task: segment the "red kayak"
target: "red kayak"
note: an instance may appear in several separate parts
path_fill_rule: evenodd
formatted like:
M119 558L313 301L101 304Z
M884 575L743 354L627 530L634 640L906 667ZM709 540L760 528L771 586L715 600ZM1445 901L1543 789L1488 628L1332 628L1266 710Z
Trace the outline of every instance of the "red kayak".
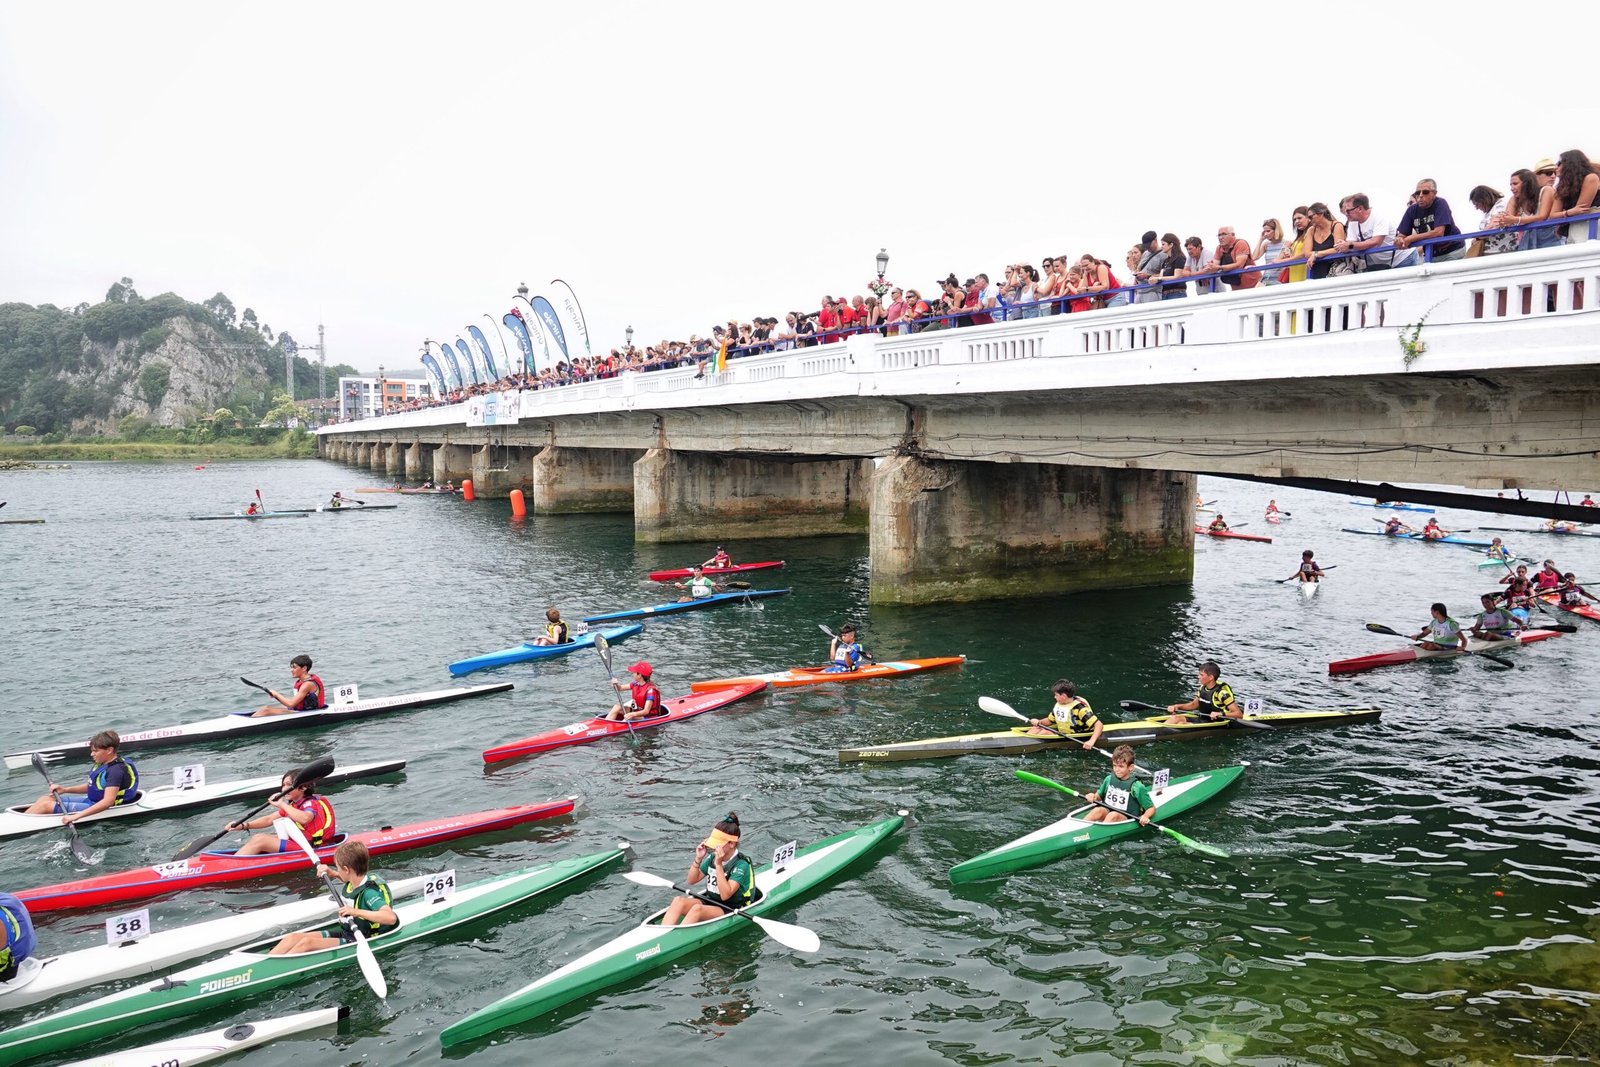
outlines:
M1203 534L1218 538L1227 538L1266 543L1272 543L1272 537L1255 535L1237 532L1231 530L1225 531L1213 531L1206 527L1196 526L1193 531L1197 534Z
M666 714L627 723L599 718L592 718L483 751L484 763L495 763L570 745L583 744L604 738L652 729L718 709L767 688L766 680L756 679L746 683L712 691L694 693L662 702Z
M724 567L704 567L703 573L709 575L720 575L774 568L785 566L785 561L767 561L754 563L734 564ZM649 572L648 578L653 581L672 581L692 577L692 568L681 568Z
M1540 595L1540 600L1556 607L1560 610L1586 618L1600 623L1600 608L1588 603L1581 603L1573 608L1561 604L1559 594L1555 593Z
M1330 662L1327 669L1330 675L1355 673L1389 665L1397 665L1425 659L1440 659L1457 657L1466 654L1457 649L1431 650L1415 645L1410 647L1389 652ZM1529 629L1518 632L1514 639L1491 641L1468 637L1468 646L1471 651L1497 652L1517 645L1562 636L1560 631Z
M309 868L309 860L301 850L244 857L225 851L206 851L188 859L16 892L31 913L106 906L157 896L192 887L245 880ZM373 855L423 847L542 819L571 814L578 798L569 797L545 803L494 809L357 834L340 834L318 849L319 856L330 863L336 846L347 839L362 841Z

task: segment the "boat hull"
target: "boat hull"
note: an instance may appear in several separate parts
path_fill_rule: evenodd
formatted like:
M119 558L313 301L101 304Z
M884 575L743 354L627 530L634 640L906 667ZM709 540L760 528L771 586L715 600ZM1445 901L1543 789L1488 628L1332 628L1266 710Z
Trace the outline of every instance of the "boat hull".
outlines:
M896 816L800 848L781 873L768 866L758 869L754 879L761 896L746 909L700 923L670 927L659 926L660 911L623 935L445 1028L439 1037L446 1048L482 1038L508 1026L527 1021L573 1001L675 960L736 932L749 930L754 925L740 917L744 914L762 916L782 908L881 845L903 825L902 817Z
M1272 537L1248 534L1230 530L1226 531L1212 531L1208 527L1194 526L1194 532L1198 535L1205 535L1213 538L1228 539L1266 543L1272 543Z
M339 723L343 721L424 708L509 691L515 687L510 683L503 682L370 699L314 710L255 718L247 710L186 724L142 730L119 730L120 751L142 750L211 742L262 733ZM9 769L29 768L33 754L37 752L50 762L65 758L88 758L88 740L76 739L38 746L5 755L5 766Z
M764 690L767 686L765 682L752 682L707 692L695 693L663 701L667 714L647 719L634 720L631 724L599 717L581 721L526 738L486 749L482 754L485 763L497 763L559 748L650 730L715 710Z
M449 663L448 670L452 676L461 676L475 671L519 663L561 657L581 649L594 648L596 634L603 635L608 643L616 643L642 632L642 624L635 623L582 634L563 645L538 645L529 643Z
M955 866L949 872L950 882L958 884L1007 875L1142 833L1156 833L1131 820L1114 823L1089 822L1082 817L1091 807L1083 804L1064 818ZM1155 822L1167 820L1211 799L1238 779L1244 772L1244 766L1230 766L1173 779L1163 790L1151 792L1156 804Z
M349 1008L341 1006L251 1022L235 1024L210 1032L96 1057L71 1064L66 1067L199 1067L233 1055L240 1051L260 1046L285 1037L322 1027L332 1026L348 1016Z
M787 588L782 589L734 591L714 594L689 601L667 603L585 617L582 621L588 624L679 613L785 595L792 591Z
M1449 659L1468 654L1457 650L1431 650L1413 646L1404 649L1330 662L1327 669L1330 675L1358 673L1380 667L1404 664L1429 659ZM1468 637L1468 646L1471 651L1495 652L1512 648L1518 645L1561 636L1559 631L1530 629L1521 631L1514 640L1489 641Z
M295 511L280 511L276 512L263 512L252 514L239 513L189 516L192 521L236 520L254 521L271 519L302 518L306 517L306 513Z
M955 757L966 755L1021 755L1057 749L1081 752L1081 744L1091 734L1035 735L1028 726L1010 730L953 736L839 750L838 757L841 762L884 762ZM1159 741L1195 740L1216 736L1234 737L1264 732L1228 719L1166 725L1163 715L1147 719L1108 723L1095 747L1109 751L1122 744L1139 745ZM1246 717L1251 721L1260 722L1280 730L1377 722L1382 711L1378 709L1269 712Z
M244 857L225 851L206 851L188 859L41 887L13 891L32 913L69 909L103 907L168 894L197 886L223 884L304 870L312 864L299 850ZM328 863L341 840L360 840L375 855L432 846L464 837L509 828L534 821L570 815L576 806L576 796L561 800L489 810L374 831L342 835L317 849L319 858Z
M1393 511L1407 511L1429 513L1435 512L1436 508L1428 506L1401 504L1368 503L1363 501L1349 500L1350 505Z
M775 688L794 687L830 683L850 682L878 678L899 677L929 670L958 666L964 663L966 656L954 656L880 662L864 664L855 671L830 673L827 666L793 668L783 671L757 675L719 679L696 681L691 684L692 692L702 692L762 681Z
M248 994L304 982L315 975L355 963L356 945L273 957L267 953L279 938L270 938L150 982L0 1032L0 1062L9 1063L24 1058L78 1047L84 1043L124 1033L132 1027L206 1010ZM452 895L434 900L419 900L395 905L400 928L367 941L374 953L386 953L420 938L435 935L526 901L622 858L621 848L545 864L461 886Z
M702 573L709 575L729 574L784 567L785 561L765 561L731 565L727 567L704 567ZM670 581L686 579L692 576L692 568L677 568L650 572L648 576L651 581Z
M1342 528L1342 532L1366 536L1386 537L1398 541L1412 541L1427 544L1444 544L1475 548L1489 549L1492 543L1488 541L1473 540L1451 535L1439 538L1425 538L1419 533L1388 534L1381 530L1372 530L1352 528Z
M1555 536L1574 537L1600 537L1600 531L1594 530L1576 530L1531 528L1510 528L1490 527L1486 526L1481 529L1497 532L1509 532L1519 534L1543 534Z
M1539 599L1548 605L1552 605L1560 611L1579 616L1592 621L1600 622L1600 609L1592 603L1582 603L1574 607L1569 607L1562 605L1558 594L1543 594Z

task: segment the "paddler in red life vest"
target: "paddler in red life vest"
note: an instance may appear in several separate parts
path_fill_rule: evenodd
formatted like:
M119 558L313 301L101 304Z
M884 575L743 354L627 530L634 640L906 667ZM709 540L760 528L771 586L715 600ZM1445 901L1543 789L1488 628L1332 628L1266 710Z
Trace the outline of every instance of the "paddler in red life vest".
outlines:
M96 814L113 806L131 803L139 798L138 772L133 763L119 756L120 737L115 731L105 730L94 735L89 742L90 755L95 765L84 784L71 786L52 785L49 793L36 800L27 810L27 814L63 814L62 825L69 825L88 815Z
M1227 532L1229 528L1222 513L1218 512L1209 525L1210 532Z
M1265 509L1266 516L1270 517L1279 514L1280 510L1274 499L1269 499Z
M549 646L565 644L572 641L568 625L562 620L559 609L551 606L546 612L547 623L544 634L535 637L528 643L539 646Z
M307 654L299 654L289 662L294 688L291 695L286 698L274 689L267 692L278 704L261 707L253 713L252 717L272 716L293 712L326 708L325 687L319 676L311 673L313 662Z
M719 545L712 557L701 566L709 568L726 569L734 565L730 555L726 552L723 546Z
M1219 720L1223 718L1242 718L1243 713L1230 686L1220 680L1220 666L1213 661L1205 661L1197 670L1199 686L1196 696L1185 703L1169 705L1168 710L1171 714L1166 722L1173 725L1196 721Z
M1088 738L1080 742L1082 748L1087 749L1093 748L1103 733L1104 725L1095 714L1087 700L1077 695L1074 684L1069 680L1064 678L1057 681L1052 688L1054 706L1044 718L1029 720L1032 728L1028 731L1031 735L1043 736L1091 733Z
M336 834L336 817L330 801L314 792L316 781L307 781L296 787L295 782L301 771L292 769L283 775L281 792L268 801L279 812L243 822L225 824L224 831L234 831L270 828L278 818L285 817L295 821L314 848L328 843ZM276 834L260 834L250 837L235 855L244 856L294 851L299 848L286 836L281 838Z
M641 661L626 669L634 677L629 686L629 697L626 703L619 701L605 717L611 721L635 721L659 715L666 714L659 689L650 680L653 674L653 667L647 662ZM620 694L623 684L612 678L611 684Z
M1508 575L1501 583L1507 585L1507 589L1501 594L1500 599L1504 606L1526 624L1530 619L1535 605L1533 585L1526 575L1526 567L1520 567L1517 575Z
M244 514L249 515L254 515L259 513L260 509L257 504L258 503L252 501L248 504Z
M1537 592L1542 593L1555 591L1562 583L1562 576L1552 559L1546 559L1539 573L1534 577L1534 584Z
M1421 532L1423 540L1440 540L1451 535L1451 531L1442 528L1435 517L1429 516Z

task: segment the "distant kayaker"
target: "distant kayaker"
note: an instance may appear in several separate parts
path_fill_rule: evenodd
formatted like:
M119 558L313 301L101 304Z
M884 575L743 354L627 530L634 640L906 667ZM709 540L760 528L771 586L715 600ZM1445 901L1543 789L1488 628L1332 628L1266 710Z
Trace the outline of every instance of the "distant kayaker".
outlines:
M424 481L420 487L425 490L430 490L435 488L435 485L431 478Z
M1520 566L1518 574L1508 576L1501 581L1508 587L1500 596L1500 602L1525 624L1530 620L1535 604L1535 594L1532 583L1526 576L1526 568Z
M88 815L96 814L113 806L134 802L139 796L139 776L135 764L119 755L120 737L114 730L106 730L95 734L89 741L90 754L95 764L84 784L68 786L52 785L49 793L35 801L27 810L28 814L63 814L62 825L69 825Z
M1451 535L1451 531L1442 528L1435 517L1430 516L1425 523L1421 533L1423 540L1441 540Z
M1074 683L1064 678L1057 681L1052 688L1055 703L1049 714L1042 718L1029 720L1032 727L1030 734L1041 736L1090 733L1088 738L1079 743L1083 749L1093 748L1102 735L1104 727L1087 700L1077 695Z
M551 606L546 613L547 622L544 634L533 638L529 643L534 645L549 646L570 643L572 639L570 633L568 625L562 620L559 609Z
M1208 528L1212 532L1226 532L1230 529L1222 513L1218 512L1210 523Z
M1514 554L1510 553L1504 545L1501 537L1495 535L1492 539L1489 549L1485 553L1489 559L1507 561L1514 558Z
M753 864L738 848L741 830L737 812L729 812L723 820L715 824L709 836L696 847L693 860L684 881L690 887L705 881L705 887L699 893L675 897L661 919L661 925L666 926L706 921L751 903L754 878Z
M1440 601L1430 606L1431 619L1418 634L1414 635L1412 639L1420 642L1422 648L1435 651L1453 648L1467 649L1467 640L1458 622L1448 615L1446 605Z
M1586 493L1580 501L1578 506L1594 507L1599 506L1592 498L1590 494Z
M1185 703L1169 705L1168 710L1172 714L1166 721L1171 724L1227 718L1241 718L1243 713L1230 686L1220 680L1220 666L1213 661L1206 661L1199 666L1197 671L1199 686L1196 696ZM1192 714L1175 714L1187 712Z
M1302 552L1301 562L1297 570L1290 578L1298 577L1302 583L1319 581L1321 577L1325 572L1314 560L1314 550L1308 549ZM1282 580L1288 582L1288 578Z
M249 515L254 515L260 513L260 509L257 503L252 501L248 504L244 514Z
M704 564L695 564L692 569L692 576L687 583L673 583L675 587L687 590L687 595L683 596L677 600L681 603L706 598L722 590L712 578L704 574Z
M326 843L336 834L336 818L332 804L328 799L316 794L314 780L295 785L300 769L292 769L283 775L280 792L268 801L278 812L243 822L225 823L224 830L228 832L270 828L279 817L287 817L297 824L314 848ZM236 851L236 855L245 856L291 851L298 847L287 838L274 834L256 834Z
M333 509L342 508L345 504L345 500L342 495L342 491L335 491L327 506L328 508Z
M1534 578L1534 584L1537 591L1541 593L1553 591L1559 587L1562 582L1562 575L1552 559L1546 559L1541 570Z
M703 564L704 567L722 569L727 569L733 565L731 557L725 550L723 546L718 545L715 554Z
M1481 598L1483 608L1471 630L1471 636L1487 640L1503 640L1511 638L1526 627L1509 609L1497 605L1495 593L1484 593Z
M1266 516L1271 516L1279 514L1280 510L1274 499L1269 499L1265 509Z
M1135 756L1131 746L1122 744L1113 751L1111 771L1104 777L1098 789L1084 798L1093 806L1083 817L1085 821L1113 823L1135 818L1142 825L1148 825L1156 811L1156 804L1146 786L1134 777Z
M307 654L298 654L289 662L294 688L290 696L286 698L275 690L268 690L268 695L279 703L261 707L253 713L253 717L273 716L293 712L326 708L325 687L320 677L310 672L314 662Z
M605 717L611 721L635 721L666 713L659 689L652 683L653 669L649 662L641 661L626 669L634 677L629 686L629 695L626 702L619 701ZM620 694L623 684L612 678L611 684Z
M1569 534L1578 532L1578 524L1574 522L1550 519L1543 522L1543 528L1546 532Z
M847 673L859 669L861 660L865 658L870 659L858 640L857 627L851 623L846 623L841 626L839 633L831 639L829 654L831 665L827 668L826 673Z
M1388 536L1403 536L1412 533L1412 529L1397 516L1392 515L1385 521L1383 533Z
M1563 607L1574 608L1581 607L1584 598L1600 604L1600 599L1590 594L1577 582L1574 572L1568 572L1564 575L1563 584L1557 589L1560 599L1560 603Z
M10 894L0 893L0 982L8 982L16 978L20 965L35 954L37 946L31 918L24 903L18 898Z
M343 883L343 896L351 901L337 909L340 916L352 919L368 939L391 932L399 927L399 920L392 906L392 893L385 880L369 872L370 856L366 844L349 839L335 849L333 865L317 864L318 877L331 873ZM329 937L316 930L294 932L287 935L269 952L270 956L330 949L353 942L354 935L348 926L340 923L335 936Z

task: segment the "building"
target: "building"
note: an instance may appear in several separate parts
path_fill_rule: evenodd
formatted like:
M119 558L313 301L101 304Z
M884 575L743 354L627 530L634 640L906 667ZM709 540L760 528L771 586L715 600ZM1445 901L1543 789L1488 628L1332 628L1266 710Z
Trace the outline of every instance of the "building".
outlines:
M338 384L339 420L345 422L376 416L384 411L401 408L409 401L433 396L431 387L425 379L386 374L372 377L341 377Z

